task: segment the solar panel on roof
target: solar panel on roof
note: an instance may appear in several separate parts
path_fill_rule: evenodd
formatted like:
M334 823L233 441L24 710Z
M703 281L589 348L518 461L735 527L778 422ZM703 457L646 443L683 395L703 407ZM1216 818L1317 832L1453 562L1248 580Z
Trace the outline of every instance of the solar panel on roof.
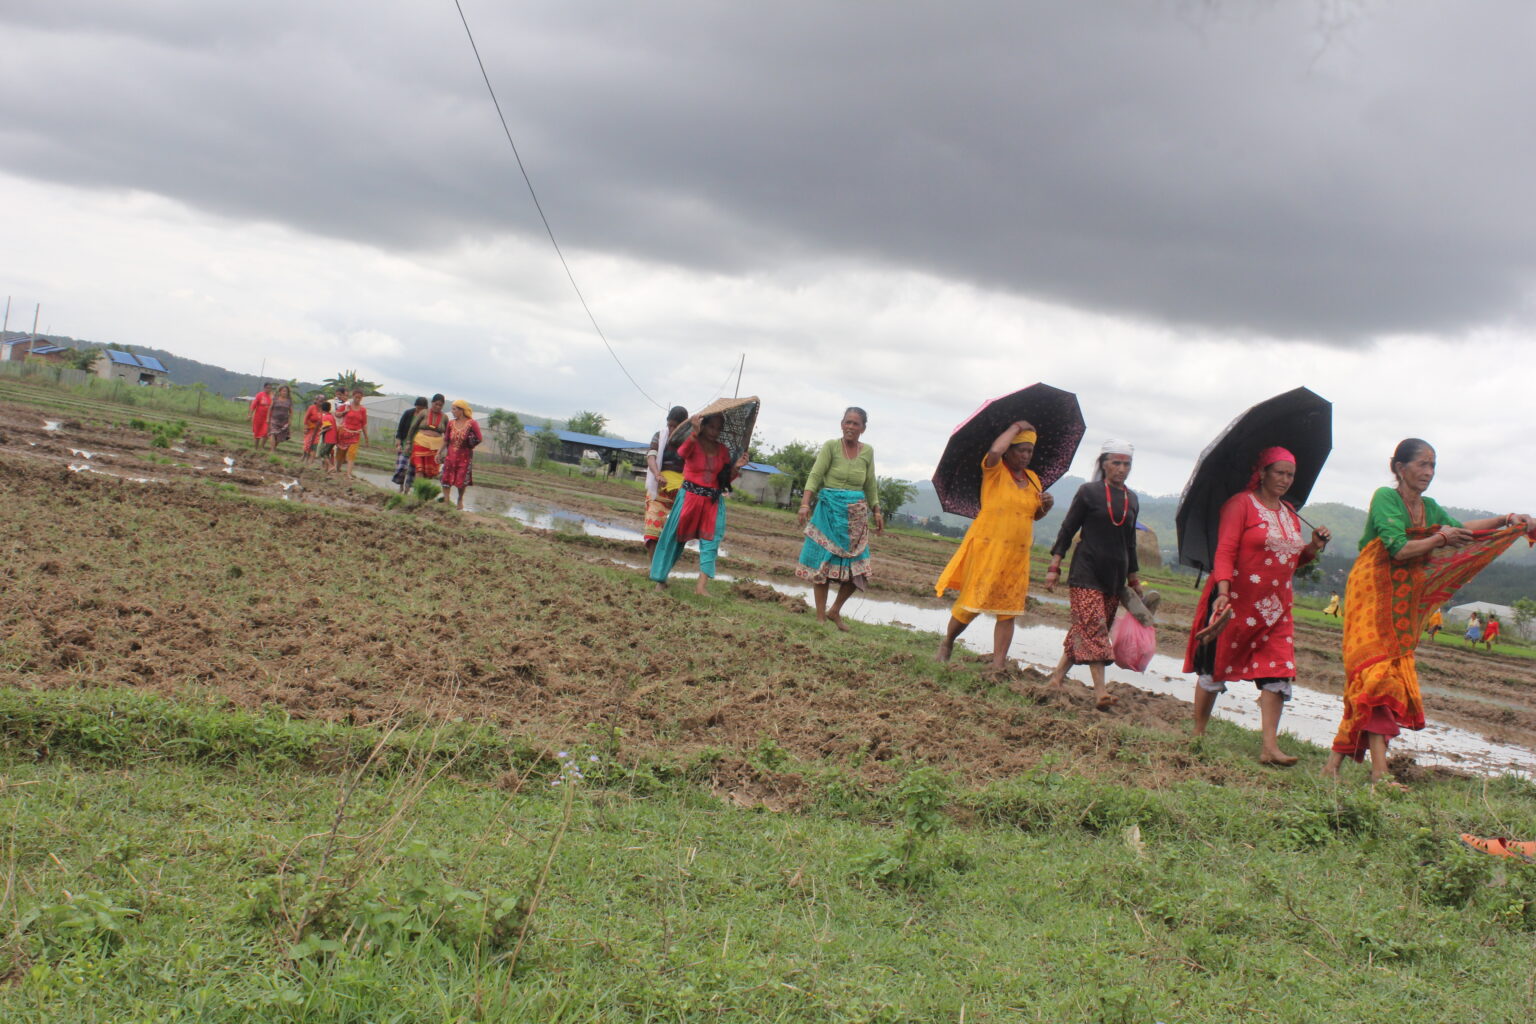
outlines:
M133 366L138 366L140 365L132 354L118 350L112 350L108 349L107 354L111 362L116 363Z
M155 357L144 355L137 355L138 364L147 369L158 372L168 372L165 366Z

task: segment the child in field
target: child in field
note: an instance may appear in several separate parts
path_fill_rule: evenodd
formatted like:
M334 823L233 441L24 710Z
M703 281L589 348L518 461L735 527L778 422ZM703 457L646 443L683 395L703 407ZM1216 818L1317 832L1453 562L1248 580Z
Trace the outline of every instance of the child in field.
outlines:
M335 472L336 468L334 454L338 431L337 423L330 402L324 400L320 405L319 444L318 455L320 463L324 466L327 473Z
M1483 643L1486 650L1490 650L1497 639L1501 629L1500 621L1495 617L1490 614L1489 618L1485 627L1483 635Z

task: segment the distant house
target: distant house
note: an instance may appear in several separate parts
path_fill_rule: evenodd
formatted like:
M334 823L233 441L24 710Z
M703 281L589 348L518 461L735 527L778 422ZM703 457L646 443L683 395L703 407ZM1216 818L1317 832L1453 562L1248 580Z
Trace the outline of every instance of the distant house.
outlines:
M733 484L734 489L762 504L786 505L789 497L790 487L790 476L776 467L768 464L749 462L743 466L740 476Z
M66 347L60 346L45 338L35 337L6 342L0 350L0 360L21 362L30 358L51 361L62 362L72 350Z
M159 360L152 356L135 354L120 350L104 349L93 365L92 372L100 377L113 380L121 380L141 386L163 386L169 383L168 370Z

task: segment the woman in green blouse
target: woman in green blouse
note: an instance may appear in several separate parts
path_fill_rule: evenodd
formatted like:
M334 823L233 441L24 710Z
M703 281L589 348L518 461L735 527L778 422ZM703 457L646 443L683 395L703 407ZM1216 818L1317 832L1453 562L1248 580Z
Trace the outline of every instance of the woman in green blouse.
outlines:
M820 451L807 480L797 518L806 535L795 574L813 584L818 622L832 622L839 630L848 631L841 618L841 608L856 589L865 589L869 575L868 526L872 514L876 534L883 531L883 518L878 505L878 488L872 447L859 441L867 426L867 415L862 408L848 407L841 421L841 438L827 441ZM839 581L838 593L830 610L826 605L831 580Z
M1343 658L1346 677L1342 718L1324 774L1335 778L1345 756L1360 760L1370 753L1372 784L1387 778L1387 744L1402 729L1422 730L1425 720L1414 655L1424 619L1519 537L1534 530L1531 516L1515 513L1460 523L1424 493L1436 474L1436 452L1426 441L1412 437L1399 443L1388 465L1397 486L1379 488L1372 499L1360 550L1348 578L1344 606Z

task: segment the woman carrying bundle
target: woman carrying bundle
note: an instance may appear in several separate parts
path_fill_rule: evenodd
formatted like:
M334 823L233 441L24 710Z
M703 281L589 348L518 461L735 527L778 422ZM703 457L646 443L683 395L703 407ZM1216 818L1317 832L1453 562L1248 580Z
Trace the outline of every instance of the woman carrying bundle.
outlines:
M1109 632L1118 607L1121 590L1126 586L1141 595L1135 535L1140 501L1124 484L1132 467L1133 447L1128 441L1110 440L1103 444L1093 479L1079 488L1061 526L1046 576L1046 588L1053 591L1060 577L1060 563L1079 533L1081 538L1074 553L1069 574L1071 625L1064 640L1064 652L1050 679L1051 687L1063 687L1066 672L1075 664L1088 664L1098 710L1107 710L1117 701L1107 692L1104 667L1115 659Z
M1043 491L1038 475L1028 469L1038 435L1031 424L1021 420L1010 425L996 438L982 460L981 510L935 585L936 595L942 597L946 590L958 591L944 638L939 642L938 661L949 662L955 641L980 613L995 616L992 669L1004 671L1017 617L1026 610L1034 522L1050 512L1054 498Z
M1291 699L1295 668L1292 579L1297 568L1319 557L1332 535L1325 528L1314 529L1309 543L1304 538L1300 518L1282 499L1295 480L1296 457L1284 447L1270 447L1259 453L1247 488L1229 498L1222 506L1212 571L1198 605L1186 651L1184 671L1198 674L1194 698L1194 736L1203 735L1219 694L1226 692L1227 683L1246 679L1258 687L1262 729L1261 763L1287 767L1298 759L1279 749L1277 735L1284 703Z
M714 561L723 527L722 496L748 458L745 450L733 464L730 450L719 438L724 425L724 416L717 413L692 417L692 434L676 448L683 461L683 481L681 495L673 505L653 552L649 575L659 591L665 592L667 579L687 541L714 542L707 553L708 565L703 565L694 592L704 595L707 579L714 573Z

